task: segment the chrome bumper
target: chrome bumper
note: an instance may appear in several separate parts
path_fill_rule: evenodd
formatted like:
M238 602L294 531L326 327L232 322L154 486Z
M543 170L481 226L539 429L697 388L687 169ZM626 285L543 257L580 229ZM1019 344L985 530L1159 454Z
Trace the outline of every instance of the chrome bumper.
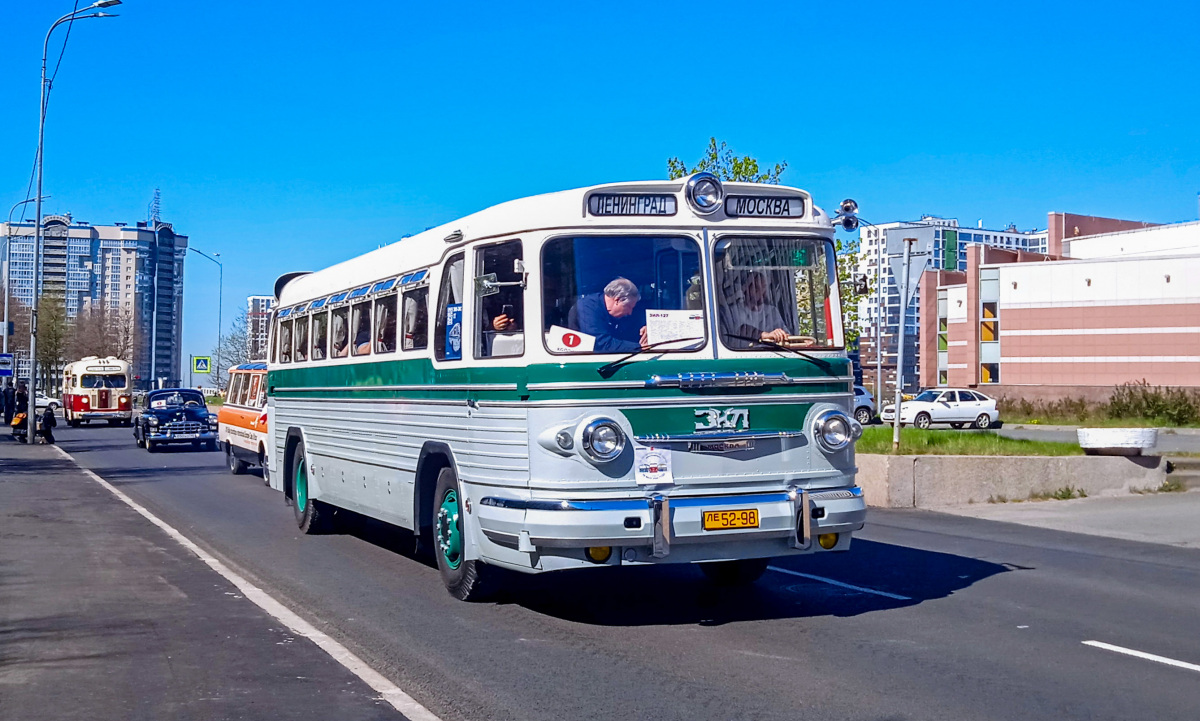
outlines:
M217 440L218 436L216 430L202 432L198 434L180 434L162 433L152 430L146 436L147 440L152 440L158 442L184 442Z
M489 496L479 502L477 516L481 531L493 542L516 547L521 551L534 552L538 546L557 548L578 548L595 546L648 547L651 558L667 558L673 545L723 543L733 541L777 540L783 549L812 550L812 538L821 533L845 533L863 528L867 507L860 487L847 488L710 496L688 496L656 494L647 497L606 500L526 500ZM758 509L759 527L708 532L703 529L703 512L733 507Z
M132 418L132 411L125 411L111 410L109 411L90 411L72 412L73 417L83 420L124 420Z

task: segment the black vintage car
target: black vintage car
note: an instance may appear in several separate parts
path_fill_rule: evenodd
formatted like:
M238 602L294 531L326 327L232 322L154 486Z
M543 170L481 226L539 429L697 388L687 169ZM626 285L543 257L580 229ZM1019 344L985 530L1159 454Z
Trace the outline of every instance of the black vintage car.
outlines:
M134 436L138 445L153 453L158 445L170 443L191 443L193 447L198 449L202 446L211 451L217 448L218 426L217 415L208 410L203 395L198 391L190 389L161 389L149 392L145 399L144 406L134 425Z

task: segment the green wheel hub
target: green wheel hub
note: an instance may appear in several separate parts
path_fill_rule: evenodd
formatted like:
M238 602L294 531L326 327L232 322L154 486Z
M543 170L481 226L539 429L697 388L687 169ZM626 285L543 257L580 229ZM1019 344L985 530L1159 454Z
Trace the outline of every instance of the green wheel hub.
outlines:
M306 464L305 459L301 458L297 466L294 482L295 501L297 505L297 509L302 513L306 510L308 501L307 479Z
M448 489L444 495L438 511L437 520L437 543L449 568L457 569L462 561L462 534L459 522L459 508L457 494L454 489Z

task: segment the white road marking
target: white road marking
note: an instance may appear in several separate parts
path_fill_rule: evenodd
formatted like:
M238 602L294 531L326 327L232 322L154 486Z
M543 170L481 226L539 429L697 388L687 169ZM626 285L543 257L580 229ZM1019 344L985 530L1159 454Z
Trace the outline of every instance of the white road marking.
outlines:
M1176 667L1197 672L1200 672L1200 664L1194 664L1143 652L1097 641L1084 641L1083 644L1089 646L1135 657Z
M265 592L232 570L171 526L157 517L98 475L83 466L59 446L54 446L55 450L74 463L85 474L162 530L242 591L246 597L298 635L310 640L363 681L398 711L412 721L441 721L438 717L341 644L316 628Z
M908 597L853 585L827 578L773 566L768 566L768 570L821 582L856 591L880 596L896 600L906 601L913 600Z

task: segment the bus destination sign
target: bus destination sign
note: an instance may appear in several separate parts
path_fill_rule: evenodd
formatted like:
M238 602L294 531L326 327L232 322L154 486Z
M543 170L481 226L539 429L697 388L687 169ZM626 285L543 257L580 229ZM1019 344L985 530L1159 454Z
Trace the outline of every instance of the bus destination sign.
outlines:
M776 196L747 196L731 195L725 199L725 212L727 216L734 217L803 217L805 210L803 198Z
M674 195L664 194L592 194L588 200L589 214L597 216L672 216L676 214L676 199Z

